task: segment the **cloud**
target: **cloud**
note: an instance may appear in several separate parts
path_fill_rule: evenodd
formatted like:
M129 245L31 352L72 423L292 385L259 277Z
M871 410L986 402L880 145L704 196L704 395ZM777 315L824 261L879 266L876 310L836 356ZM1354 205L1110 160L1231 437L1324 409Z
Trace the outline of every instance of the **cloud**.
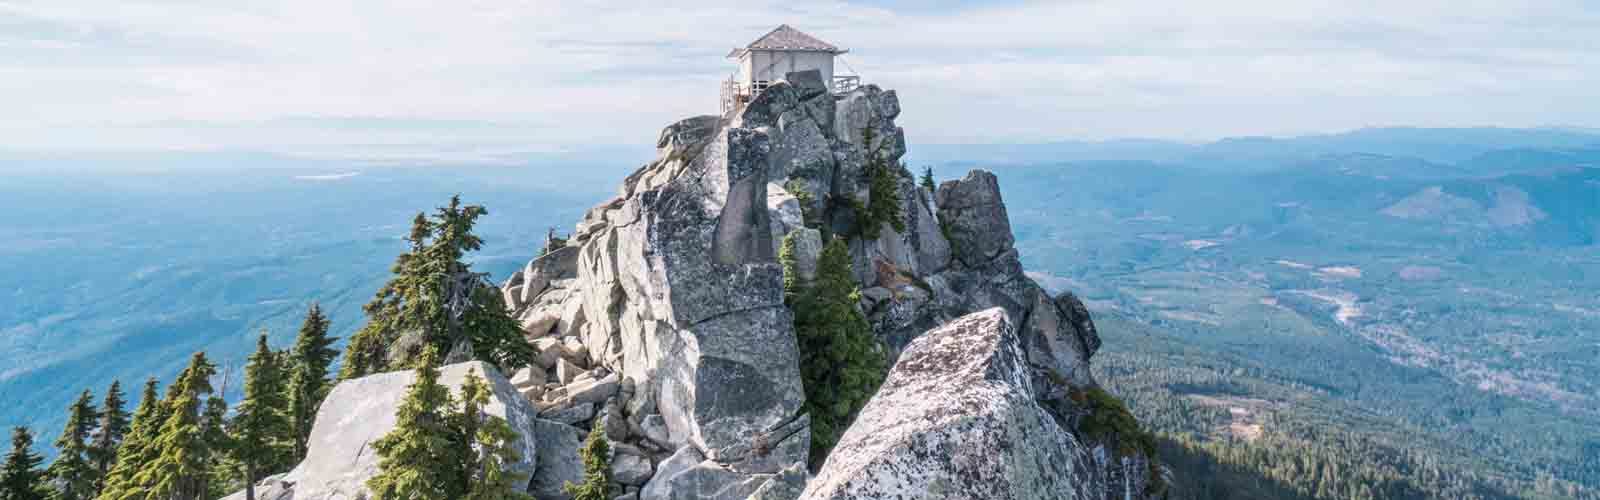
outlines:
M718 81L732 68L724 53L785 22L852 49L845 62L870 81L898 90L907 110L901 120L914 142L1003 142L1143 136L1198 140L1231 135L1319 132L1373 125L1600 125L1600 40L1600 13L1578 1L1271 1L1157 2L1093 1L958 3L740 1L711 3L298 0L234 2L0 0L0 110L0 149L254 149L288 151L367 147L549 149L582 144L643 143L671 120L715 111Z

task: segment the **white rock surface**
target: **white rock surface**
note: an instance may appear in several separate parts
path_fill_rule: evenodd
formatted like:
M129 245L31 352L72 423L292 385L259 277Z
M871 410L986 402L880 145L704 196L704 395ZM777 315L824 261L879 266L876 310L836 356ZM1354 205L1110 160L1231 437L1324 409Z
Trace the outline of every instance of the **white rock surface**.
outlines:
M349 500L367 496L365 482L377 472L378 458L370 446L395 427L397 408L414 376L412 370L378 374L341 382L332 389L318 412L309 441L309 451L306 459L288 473L262 485L258 497L267 500ZM480 362L468 362L441 367L439 383L457 392L468 371L475 371L486 380L492 390L486 412L506 419L519 438L511 445L523 458L510 468L515 472L530 475L536 470L538 455L536 440L525 437L535 435L535 409L493 366ZM223 500L239 500L245 497L241 490Z
M1041 500L1091 498L1087 451L1034 400L1030 372L1020 340L1003 309L994 308L963 317L912 341L877 394L867 404L800 498L808 500L933 499Z

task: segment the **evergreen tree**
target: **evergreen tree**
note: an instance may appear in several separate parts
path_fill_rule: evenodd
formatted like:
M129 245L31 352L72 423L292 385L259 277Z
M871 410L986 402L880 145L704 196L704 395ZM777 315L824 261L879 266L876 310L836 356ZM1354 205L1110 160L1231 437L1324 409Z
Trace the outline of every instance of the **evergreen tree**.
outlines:
M98 424L88 451L96 473L96 482L93 496L98 496L103 489L105 480L116 458L118 448L122 443L130 425L129 416L126 411L124 397L119 381L113 381L102 402Z
M370 321L355 332L345 349L341 366L338 376L338 380L346 380L384 371L389 366L387 354L388 345L393 341L382 325ZM368 315L373 316L369 310Z
M237 407L231 428L233 441L232 456L242 470L246 499L255 500L254 484L266 476L280 471L290 463L289 456L295 443L288 415L284 411L288 394L285 390L283 372L279 365L279 357L268 347L266 334L262 334L258 339L256 350L250 357L245 367L244 398Z
M51 499L68 500L86 500L94 497L98 480L95 466L90 457L89 438L94 429L99 415L92 402L93 398L91 391L85 390L69 408L69 415L62 433L54 443L59 454L47 471L55 488L51 495Z
M134 479L129 498L142 498L152 500L198 500L207 494L207 479L213 457L212 419L216 404L207 402L203 410L202 396L209 396L213 391L209 380L216 372L216 367L207 360L204 353L195 353L189 366L182 372L163 403L165 418L158 432L150 443L147 456L152 458L142 464Z
M882 224L888 223L895 231L902 232L906 231L899 193L898 182L900 175L904 168L898 165L892 165L882 156L874 142L874 133L869 126L863 130L863 147L867 149L866 165L864 171L868 185L869 199L863 208L857 201L857 216L861 223L860 229L862 238L874 239L879 236Z
M395 427L372 445L379 458L379 472L366 482L374 500L454 500L462 496L466 490L460 466L462 462L459 437L454 431L451 420L453 403L449 390L438 383L437 352L431 347L424 349L416 368L415 376L397 410Z
M921 187L930 193L936 192L937 188L934 179L932 169L931 167L925 167L921 180Z
M328 336L330 322L323 314L318 304L313 303L309 308L294 345L290 350L287 365L282 368L288 371L286 402L288 410L287 416L293 439L290 463L303 459L307 451L307 443L318 406L331 388L328 378L329 368L338 355L338 351L330 347L336 339Z
M463 259L467 253L479 249L483 241L471 232L477 218L488 213L481 205L462 206L457 195L431 217L418 213L407 239L411 247L399 256L391 269L394 275L364 308L369 321L352 339L347 349L342 378L357 377L395 367L411 365L424 347L431 347L440 352L450 352L458 346L471 346L474 358L505 366L513 366L532 362L533 348L523 340L520 328L511 320L499 293L483 274L472 272ZM396 342L409 335L417 341L403 343L411 348L401 352L388 352Z
M610 476L610 448L605 436L600 420L596 419L588 436L579 453L584 463L585 473L583 481L580 485L568 482L563 485L563 492L573 495L573 500L607 500L611 499Z
M11 448L0 467L0 500L45 500L44 483L45 473L38 468L44 459L32 450L33 436L26 427L19 426L14 428L12 433Z
M788 294L795 317L795 327L801 355L800 367L806 398L804 407L810 416L812 438L810 464L818 467L860 409L876 391L885 374L885 357L866 318L858 308L859 293L850 270L849 251L843 240L835 238L825 246L818 260L815 281L807 284L791 283L788 277L795 273L792 258L785 262L786 287L795 289Z
M201 438L208 465L200 477L200 485L197 489L202 492L201 499L218 498L230 493L229 486L238 483L237 476L238 466L228 459L237 444L228 433L227 404L220 391L215 391L208 397L201 418Z
M468 485L467 500L527 500L532 498L520 489L527 481L527 477L508 470L509 465L521 460L520 453L509 445L517 436L505 419L484 412L484 407L489 403L489 385L473 370L468 373L462 386L460 421L459 428L464 444L461 454L467 459L461 468Z
M154 448L150 445L164 418L161 401L157 398L157 380L151 377L145 382L140 401L133 414L129 429L121 444L116 451L116 458L104 482L104 486L97 498L101 500L119 500L143 497L135 477L142 465L150 460L149 452Z

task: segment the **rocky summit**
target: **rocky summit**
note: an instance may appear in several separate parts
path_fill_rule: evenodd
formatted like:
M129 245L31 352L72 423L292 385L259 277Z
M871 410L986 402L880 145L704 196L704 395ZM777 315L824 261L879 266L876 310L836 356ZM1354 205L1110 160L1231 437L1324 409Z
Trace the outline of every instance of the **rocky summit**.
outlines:
M790 74L723 116L695 116L667 126L657 140L657 157L625 178L615 196L591 208L566 239L552 238L542 253L503 283L500 292L539 355L531 366L503 367L510 376L490 375L503 412L522 439L531 495L544 500L569 498L559 485L581 480L580 442L586 430L599 426L610 444L610 478L621 498L636 500L850 498L1141 498L1160 490L1157 470L1147 452L1123 444L1137 437L1082 427L1094 411L1082 395L1099 389L1088 365L1100 342L1084 305L1069 293L1053 297L1023 273L996 176L980 170L928 189L898 162L907 149L897 94L870 84L836 95L814 71ZM863 313L893 370L825 461L807 467L810 429L800 368L800 349L778 256L787 250L799 279L810 279L828 239L845 238ZM405 384L393 373L341 382L315 423L314 438L312 456L287 476L269 480L268 489L293 482L294 498L359 498L359 485L372 471L364 450ZM869 224L861 208L897 199L900 224ZM873 189L873 164L890 167L892 194ZM334 487L338 494L300 495Z

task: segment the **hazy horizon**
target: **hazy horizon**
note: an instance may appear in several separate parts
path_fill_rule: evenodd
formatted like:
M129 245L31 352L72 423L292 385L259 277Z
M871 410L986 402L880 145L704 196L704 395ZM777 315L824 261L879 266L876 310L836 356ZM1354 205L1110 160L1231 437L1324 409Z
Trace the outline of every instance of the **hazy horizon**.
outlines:
M842 68L900 94L906 112L900 120L913 144L1021 144L1132 138L1201 143L1229 137L1290 137L1378 127L1600 127L1600 103L1588 98L1600 84L1600 54L1590 33L1600 31L1600 13L1577 1L1376 3L1239 1L1168 5L1151 2L747 2L665 7L644 3L608 8L541 2L519 5L289 1L263 5L0 1L0 85L0 151L251 151L337 157L497 156L648 143L661 127L679 118L716 111L717 83L734 68L723 56L783 22L848 49Z

